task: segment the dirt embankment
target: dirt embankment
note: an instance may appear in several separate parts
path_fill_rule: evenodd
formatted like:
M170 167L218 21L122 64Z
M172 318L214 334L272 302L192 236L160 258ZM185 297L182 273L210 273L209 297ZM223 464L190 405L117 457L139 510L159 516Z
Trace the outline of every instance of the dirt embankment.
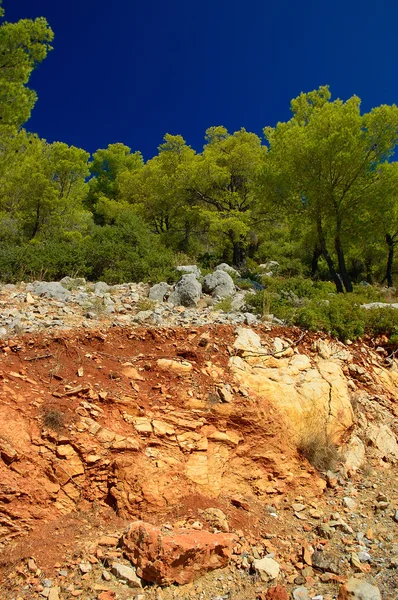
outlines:
M28 580L19 565L31 556L50 576L65 561L78 557L104 533L121 533L129 521L142 520L160 526L191 527L200 520L201 526L221 528L205 511L217 508L225 517L228 531L237 536L232 564L241 569L250 568L243 559L251 553L259 558L287 546L282 563L284 583L300 575L300 559L294 549L292 527L296 528L300 548L314 542L310 518L322 520L326 481L297 450L297 439L310 413L296 410L298 405L307 407L325 395L325 421L321 415L322 429L329 435L337 432L338 444L347 444L357 426L370 440L357 437L362 445L372 444L374 465L383 472L394 460L395 379L385 367L385 354L358 345L347 349L297 330L255 328L261 339L259 349L251 338L239 346L233 326L211 326L182 328L82 330L28 336L3 342L0 363L0 540L2 573L10 591ZM21 598L33 598L40 594L41 578L35 573ZM359 462L345 471L355 481L365 460L354 456ZM296 503L310 507L314 514L300 519L301 509L285 512ZM365 408L363 417L355 415L347 400ZM330 475L330 489L335 490L343 485L336 474L336 483ZM65 585L62 598L72 597L78 586L68 592ZM294 430L292 421L302 419L302 425ZM381 401L370 404L372 394ZM337 575L330 585L341 581ZM335 423L344 423L338 432Z

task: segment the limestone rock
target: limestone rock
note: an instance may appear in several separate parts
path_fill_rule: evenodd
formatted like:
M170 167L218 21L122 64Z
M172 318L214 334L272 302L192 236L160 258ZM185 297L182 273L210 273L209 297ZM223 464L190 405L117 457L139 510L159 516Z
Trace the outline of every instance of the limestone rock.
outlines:
M201 297L202 289L201 283L199 282L194 274L185 274L176 285L173 292L169 296L168 302L174 305L184 306L189 307L196 306Z
M349 579L347 583L341 586L339 591L338 600L381 600L381 595L379 589L367 582L362 579L356 578L354 577Z
M83 278L72 278L68 276L66 276L60 280L60 284L64 286L66 289L71 290L77 287L86 285L86 280Z
M294 589L292 593L292 600L310 600L310 598L309 593L307 588L303 586Z
M233 544L233 536L228 534L212 534L206 531L186 529L172 530L165 533L159 528L141 521L137 521L130 524L127 533L121 538L125 554L136 568L138 576L145 581L151 582L161 585L168 585L175 583L182 585L193 581L207 572L227 565L231 557Z
M99 281L101 282L97 282L94 287L94 292L96 296L104 294L108 292L110 288L110 287L107 283L103 282Z
M215 296L222 297L232 296L235 291L235 285L232 279L229 274L222 270L218 270L206 276L203 281L203 289L205 293L210 293L214 298Z
M368 310L384 308L389 309L398 309L398 303L390 303L376 302L372 302L374 303L369 303L361 305L361 308Z
M225 533L229 533L229 527L226 515L220 509L214 508L209 508L201 512L202 517L212 526L217 529Z
M192 370L192 364L187 361L177 361L169 359L159 359L157 362L157 366L164 371L173 371L173 372L181 375L185 375L189 374Z
M363 464L365 460L365 447L361 439L357 436L353 436L350 440L347 447L345 452L344 463L344 467L347 473L354 471L360 468Z
M239 271L237 271L237 270L226 263L222 263L218 265L217 265L214 270L217 271L223 271L229 274L230 275L234 275L239 277L240 275Z
M339 363L329 360L320 359L316 365L312 366L308 358L297 355L290 359L272 357L262 348L259 336L250 329L240 328L234 346L241 356L230 357L229 365L239 382L256 394L258 399L266 398L285 418L291 428L293 437L297 439L310 430L315 434L327 432L335 441L339 441L345 431L353 425L354 416L346 378Z
M176 269L178 271L185 274L191 274L193 275L197 278L201 277L201 272L200 268L196 265L184 265L180 266L177 266Z
M368 439L377 449L383 458L391 458L398 459L398 446L396 438L390 427L385 424L378 425L372 422L368 427L366 433Z
M312 555L312 565L321 571L330 572L338 575L340 572L340 568L339 561L338 557L327 552L315 551Z
M38 296L42 296L59 300L64 301L68 300L71 294L61 283L57 282L39 282L37 281L27 286L27 290Z
M152 300L159 302L164 302L165 298L172 290L171 286L165 282L160 283L156 284L149 290L148 298Z
M237 331L238 335L234 343L234 349L243 352L258 352L262 350L260 336L250 329L241 327Z
M253 561L253 567L256 573L258 574L262 581L266 582L271 581L275 579L279 576L280 568L279 564L273 559L266 556L265 558Z
M118 563L114 562L111 567L111 571L117 578L122 579L126 581L130 587L141 588L142 586L140 579L137 576L136 571L134 568Z

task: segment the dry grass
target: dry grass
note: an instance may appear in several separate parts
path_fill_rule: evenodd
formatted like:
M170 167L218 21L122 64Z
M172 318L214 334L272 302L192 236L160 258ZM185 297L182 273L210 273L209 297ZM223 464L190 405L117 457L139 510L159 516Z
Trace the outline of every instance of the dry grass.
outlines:
M331 438L325 433L309 431L308 433L302 435L297 446L299 453L308 460L309 463L315 468L320 471L334 470L340 458L339 452L338 448Z
M64 427L65 421L64 413L57 409L49 408L44 411L42 419L43 423L45 427L54 431L58 432Z

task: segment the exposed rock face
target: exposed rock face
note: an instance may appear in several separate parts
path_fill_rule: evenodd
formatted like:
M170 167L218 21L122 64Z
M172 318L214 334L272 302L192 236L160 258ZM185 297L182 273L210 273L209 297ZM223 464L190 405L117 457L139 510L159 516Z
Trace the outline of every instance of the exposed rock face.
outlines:
M187 274L182 277L180 281L176 285L174 290L169 297L169 301L171 304L189 307L196 305L200 299L202 291L202 286L194 274Z
M261 398L265 398L279 410L285 418L293 434L297 439L310 428L314 431L325 432L337 440L353 425L353 413L346 379L340 365L336 362L319 358L313 365L307 355L296 354L291 357L284 357L288 350L282 350L267 355L267 350L261 347L260 338L252 330L238 329L238 337L234 346L241 355L230 358L230 367L239 381L247 386Z
M138 576L145 581L151 582L161 585L168 585L173 583L186 584L193 581L207 572L227 565L232 555L233 542L234 536L227 534L214 534L204 531L185 529L173 531L162 530L142 521L132 522L123 538L122 542L125 554L136 568Z
M214 297L216 296L221 297L225 297L233 295L235 291L235 285L232 279L228 273L222 270L218 270L213 273L206 276L203 281L203 288L204 292L210 294Z
M78 287L87 285L86 284L86 280L83 278L72 278L68 276L66 276L60 280L60 282L65 288L69 290Z

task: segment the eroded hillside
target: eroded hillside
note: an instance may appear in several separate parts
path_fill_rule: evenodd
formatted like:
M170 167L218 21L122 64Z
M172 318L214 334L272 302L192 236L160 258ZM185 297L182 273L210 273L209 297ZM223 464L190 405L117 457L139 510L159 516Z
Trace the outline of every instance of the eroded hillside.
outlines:
M161 584L163 597L213 598L228 592L231 599L265 597L267 590L278 584L292 590L303 584L309 592L331 599L351 573L368 573L377 579L386 598L395 598L397 538L394 508L398 508L395 465L398 455L396 420L398 412L395 363L381 347L373 349L360 342L349 346L300 331L260 325L254 329L224 325L177 328L121 328L36 334L2 342L0 409L0 497L3 597L40 598L53 592L52 598L131 598L132 591L112 566L112 561L133 562L142 580L145 597L155 598ZM215 560L213 551L191 557L192 569L183 574L169 565L165 550L162 567L147 568L149 548L135 555L126 539L116 547L127 525L135 520L160 527L164 535L180 531L189 536L200 530L207 535L224 535L222 559ZM313 468L298 449L310 441L336 443L340 449L334 465L323 464L324 474ZM254 563L270 555L279 565L278 576L263 575ZM44 586L43 577L51 578L51 586Z

